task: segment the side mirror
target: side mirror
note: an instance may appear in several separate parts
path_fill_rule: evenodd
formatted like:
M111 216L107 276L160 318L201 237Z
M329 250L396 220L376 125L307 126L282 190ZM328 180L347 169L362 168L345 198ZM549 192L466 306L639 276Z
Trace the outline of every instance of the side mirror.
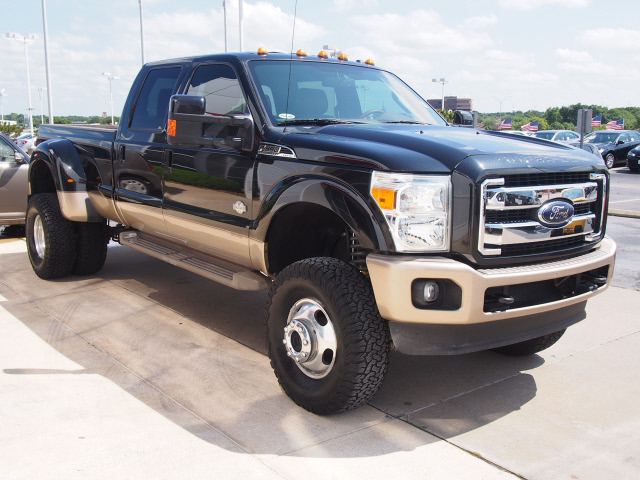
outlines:
M247 114L237 114L226 116L206 114L206 100L204 96L186 95L175 95L171 97L168 117L167 140L170 145L188 147L221 146L226 146L247 151L253 150L254 134L254 125L252 117ZM216 123L221 131L225 126L238 127L236 135L225 137L216 137L206 134L206 130Z
M460 110L456 110L454 113L454 125L462 126L467 127L474 127L475 123L475 116L471 112Z
M20 153L16 151L15 154L14 159L15 157L15 162L18 164L22 164L26 162L26 159L23 154Z
M620 145L625 143L624 140L617 140L615 144L616 145Z

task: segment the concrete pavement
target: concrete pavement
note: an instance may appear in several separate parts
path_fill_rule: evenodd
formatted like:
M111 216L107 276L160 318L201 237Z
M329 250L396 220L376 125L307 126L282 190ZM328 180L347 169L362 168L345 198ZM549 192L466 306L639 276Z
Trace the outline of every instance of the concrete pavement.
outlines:
M640 292L613 287L588 303L588 319L569 329L559 343L531 358L506 358L489 351L454 357L414 357L393 353L386 383L369 405L342 415L320 418L299 408L281 392L265 354L263 326L264 292L237 292L120 246L110 246L106 266L98 275L48 282L38 279L30 268L23 239L0 239L0 477L11 479L42 478L314 478L545 479L635 479L640 477L640 368Z

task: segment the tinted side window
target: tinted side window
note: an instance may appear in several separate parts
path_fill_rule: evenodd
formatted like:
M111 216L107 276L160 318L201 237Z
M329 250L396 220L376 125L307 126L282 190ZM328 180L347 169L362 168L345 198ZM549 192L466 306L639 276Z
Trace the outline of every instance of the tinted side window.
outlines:
M215 115L224 115L246 113L248 112L247 105L235 73L231 67L227 65L204 65L198 67L191 81L186 93L193 95L205 96L206 102L206 112Z
M13 148L10 147L3 138L0 138L0 161L13 161L14 159L14 152Z
M180 72L179 67L150 70L145 80L136 104L130 126L131 128L150 129L158 130L164 128L166 121L170 98L172 94Z

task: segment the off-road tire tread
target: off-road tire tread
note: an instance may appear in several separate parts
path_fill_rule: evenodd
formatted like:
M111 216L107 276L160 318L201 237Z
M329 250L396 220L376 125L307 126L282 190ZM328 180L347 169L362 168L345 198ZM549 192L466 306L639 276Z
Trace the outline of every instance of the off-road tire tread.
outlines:
M101 270L104 265L107 254L107 246L110 240L107 226L105 222L98 223L92 222L74 222L77 235L77 254L72 273L76 275L91 275L96 273Z
M494 348L494 351L501 354L511 356L526 356L535 354L550 347L560 339L564 333L566 329L564 329L554 333L534 338L533 339L506 346Z
M282 270L270 290L266 306L267 346L272 366L282 388L295 403L313 413L324 415L339 413L356 408L365 404L376 394L383 382L388 366L388 357L390 346L390 336L388 323L380 316L369 280L351 265L334 258L324 257L304 259L295 263ZM333 394L320 402L299 396L289 387L287 378L282 378L283 372L279 372L274 359L278 345L271 345L269 339L269 328L280 328L270 325L269 316L274 297L282 285L293 279L310 281L325 293L338 313L338 318L331 318L335 328L342 330L344 349L344 363L338 385ZM332 371L329 375L339 373Z
M32 196L29 201L27 215L26 235L28 254L35 273L42 279L53 279L65 277L70 273L74 265L76 257L76 244L77 238L73 224L62 215L56 193L40 193ZM41 262L33 244L33 223L35 216L38 212L42 218L47 246L44 257Z

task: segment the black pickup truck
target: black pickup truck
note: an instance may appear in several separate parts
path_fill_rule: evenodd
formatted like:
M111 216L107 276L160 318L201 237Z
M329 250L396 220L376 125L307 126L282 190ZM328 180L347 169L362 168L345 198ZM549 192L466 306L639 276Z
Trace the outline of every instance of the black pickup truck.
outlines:
M322 415L360 407L376 393L386 373L390 348L416 355L457 354L487 349L510 355L531 355L555 343L567 327L585 318L586 301L610 285L616 246L605 234L610 177L602 162L582 150L534 138L510 136L446 123L424 100L394 75L367 62L332 59L322 52L317 57L261 52L175 59L144 65L132 86L118 128L42 125L29 170L30 195L27 216L28 254L35 273L45 279L97 273L105 262L108 242L112 240L234 288L246 290L270 289L266 310L266 337L271 364L283 389L300 406Z

